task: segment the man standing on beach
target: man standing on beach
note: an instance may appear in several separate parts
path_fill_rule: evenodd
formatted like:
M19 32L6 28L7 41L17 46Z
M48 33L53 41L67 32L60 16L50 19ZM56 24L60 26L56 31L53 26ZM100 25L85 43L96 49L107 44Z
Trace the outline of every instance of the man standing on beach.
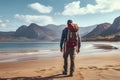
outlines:
M71 61L70 70L70 76L73 76L74 69L74 65L75 51L76 50L78 54L80 51L80 49L81 43L78 31L79 31L79 26L78 28L77 24L73 24L72 20L68 20L67 22L67 26L64 30L63 28L60 44L60 51L63 52L64 64L63 69L64 67L63 74L66 75L67 75L68 61L68 55L70 55L70 63ZM63 46L64 43L64 48Z

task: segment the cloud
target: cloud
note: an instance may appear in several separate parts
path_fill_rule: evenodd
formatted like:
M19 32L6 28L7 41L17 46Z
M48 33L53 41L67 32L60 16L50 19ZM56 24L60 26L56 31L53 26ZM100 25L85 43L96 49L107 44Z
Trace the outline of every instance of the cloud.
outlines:
M0 27L6 27L6 23L7 24L9 20L6 20L4 21L0 19Z
M37 2L35 3L30 4L27 6L34 10L38 11L40 13L50 13L51 12L53 8L50 6L46 6L41 4Z
M33 23L35 23L41 25L53 24L54 22L52 18L53 17L48 16L34 15L22 15L16 14L15 17L16 18L22 21L23 21L28 24Z
M64 11L61 13L64 15L70 15L68 16L77 15L82 15L92 13L90 14L101 13L107 13L112 12L118 10L120 10L120 4L119 6L120 0L96 0L96 5L88 4L87 3L86 7L81 7L80 2L81 1L73 1L73 2L68 4L64 7Z

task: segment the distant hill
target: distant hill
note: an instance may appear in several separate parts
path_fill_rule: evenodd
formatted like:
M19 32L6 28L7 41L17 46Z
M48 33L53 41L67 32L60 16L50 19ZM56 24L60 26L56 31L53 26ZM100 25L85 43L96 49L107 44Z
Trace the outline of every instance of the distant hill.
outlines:
M13 36L15 32L0 32L0 37L2 37L5 36L3 37Z
M66 26L67 28L67 26L63 24L64 25L58 25L50 24L45 26L41 26L34 23L31 23L29 26L23 25L19 27L16 31L10 32L0 32L0 41L59 41L61 37L62 31ZM120 41L120 16L118 17L114 20L113 24L108 23L104 23L96 25L86 27L82 27L78 28L80 29L79 31L81 32L79 32L82 37L82 40L85 41Z
M116 18L115 19L113 23L107 30L102 33L101 32L101 36L105 36L103 37L108 36L116 34L119 34L120 32L120 16Z
M23 25L19 27L16 31L12 32L0 32L0 41L59 41L61 37L62 31L66 26L67 28L67 26L63 24L64 25L57 25L51 24L44 26L40 26L34 23L31 23L29 26ZM97 25L92 25L94 26L82 27L78 28L81 30L79 31L81 35L82 36L88 33L93 30L96 26Z
M80 32L81 36L85 36L86 35L94 29L95 29L97 25L91 25L93 26L84 27L80 27Z
M95 29L86 35L81 39L84 41L120 41L120 16L116 18L115 19L113 23L113 24L110 25L109 23L106 24L102 26L103 25L98 25ZM107 27L104 27L105 26Z
M15 37L24 37L32 39L36 39L42 41L48 41L53 40L58 38L54 31L45 27L40 26L34 23L33 23L28 26L26 26L24 25L18 28L15 33Z
M58 25L50 24L43 27L53 30L55 34L59 37L61 37L62 31L66 26L66 25L62 24L64 25Z
M62 30L66 27L68 26L65 25L58 25L50 24L46 26L43 26L52 30L60 37L62 33ZM97 25L91 25L93 26L84 27L80 27L79 30L79 34L82 36L86 35L88 33L93 30L96 26Z
M111 25L110 23L101 23L103 24L99 24L95 27L97 28L95 28L90 32L83 37L87 38L94 38L100 36L101 33L108 29Z

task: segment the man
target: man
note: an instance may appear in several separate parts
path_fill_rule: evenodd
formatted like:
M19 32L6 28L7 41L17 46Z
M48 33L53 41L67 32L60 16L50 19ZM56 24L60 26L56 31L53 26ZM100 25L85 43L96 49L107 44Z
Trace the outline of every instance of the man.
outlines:
M70 46L71 44L67 42L69 41L70 42L68 39L68 34L70 34L69 31L70 31L69 28L71 24L73 24L72 20L68 20L67 22L67 26L64 30L63 28L60 44L60 51L63 52L64 64L63 69L64 67L63 74L66 75L67 75L68 61L68 55L70 55L70 63L71 61L70 70L70 76L73 76L74 68L74 63L75 51L76 47L77 49L77 53L81 52L80 51L80 48L81 44L79 35L79 33L77 37L79 38L75 41L77 41L77 44L72 46ZM64 47L63 49L63 45L64 43ZM78 32L79 31L75 32L78 33Z

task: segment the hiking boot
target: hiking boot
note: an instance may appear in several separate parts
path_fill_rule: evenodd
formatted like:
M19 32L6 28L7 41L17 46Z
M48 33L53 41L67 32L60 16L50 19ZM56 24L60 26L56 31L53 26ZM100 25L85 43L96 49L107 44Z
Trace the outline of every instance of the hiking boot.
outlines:
M63 75L67 75L67 72L63 71Z
M69 73L71 74L68 76L72 77L73 75L73 73Z

